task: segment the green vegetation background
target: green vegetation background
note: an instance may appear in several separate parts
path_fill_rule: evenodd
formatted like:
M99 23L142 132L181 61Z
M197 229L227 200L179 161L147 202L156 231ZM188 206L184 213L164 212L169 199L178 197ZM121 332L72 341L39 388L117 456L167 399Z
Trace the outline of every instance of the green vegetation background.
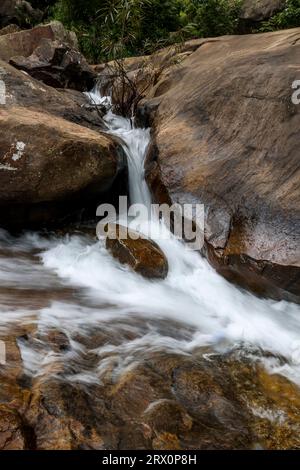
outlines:
M97 63L117 57L141 55L153 52L155 49L188 39L201 37L218 36L228 34L238 34L246 32L271 31L284 28L300 26L300 0L286 0L285 9L266 22L258 24L244 24L238 19L242 0L31 0L32 5L45 11L45 19L56 19L62 21L66 27L73 29L77 33L82 51L91 62Z

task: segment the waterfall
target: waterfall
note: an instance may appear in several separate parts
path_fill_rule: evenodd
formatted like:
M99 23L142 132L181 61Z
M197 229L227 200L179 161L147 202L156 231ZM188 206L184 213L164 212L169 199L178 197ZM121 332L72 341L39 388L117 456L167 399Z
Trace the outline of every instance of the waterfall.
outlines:
M127 158L129 174L129 184L130 200L132 204L143 204L149 208L151 204L151 197L150 192L144 177L144 163L147 149L150 142L150 129L135 128L131 120L114 114L111 109L111 98L108 96L101 96L97 87L93 91L86 94L92 103L96 105L105 105L108 109L108 113L104 116L104 120L108 127L109 133L120 138L123 143L123 147Z
M123 143L123 147L127 157L129 178L129 190L130 200L132 204L143 204L148 208L150 208L151 202L151 195L144 176L144 165L146 152L150 142L150 129L133 128L130 120L114 115L110 110L104 119L109 128L111 134L119 137Z
M300 385L300 307L292 303L261 299L232 285L215 272L206 260L172 235L160 238L161 223L154 219L139 227L142 231L151 223L155 240L168 258L170 275L163 281L146 280L125 266L121 266L107 251L102 240L96 241L81 234L64 237L45 237L35 234L28 234L16 239L4 232L0 234L0 246L3 254L0 258L0 278L7 288L37 290L35 304L8 298L1 301L0 331L9 330L13 325L31 321L32 317L39 330L56 327L70 338L73 349L71 353L77 358L84 353L84 346L78 342L76 334L80 331L87 335L96 328L109 331L112 336L111 343L98 350L99 363L97 368L89 371L79 370L69 380L89 383L98 381L110 358L114 362L118 356L118 367L127 367L145 351L171 351L188 355L198 348L207 347L213 354L241 348L247 357L262 361L269 371L281 373ZM142 203L148 207L152 201L144 176L144 161L150 138L150 130L133 128L130 120L117 116L110 110L104 118L110 133L121 139L128 160L131 203ZM50 357L47 348L38 355L28 346L22 346L22 356L26 370L33 374L41 373L50 360L62 360L57 352ZM134 341L126 334L121 345L115 345L113 327L115 323L125 325L126 331L134 332ZM45 302L38 292L46 286L55 293ZM93 94L93 101L109 103L109 99ZM66 289L75 289L76 295L63 294Z

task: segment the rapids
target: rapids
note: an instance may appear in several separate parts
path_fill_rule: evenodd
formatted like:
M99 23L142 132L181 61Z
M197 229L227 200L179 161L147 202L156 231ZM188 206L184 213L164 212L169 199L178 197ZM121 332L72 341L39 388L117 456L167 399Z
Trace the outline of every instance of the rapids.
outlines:
M41 333L57 326L68 338L72 348L67 351L55 351L40 339L29 342L19 341L25 372L33 376L42 375L50 364L70 364L64 380L87 384L99 382L108 368L115 368L116 373L154 352L174 352L192 357L194 351L204 348L208 356L236 349L242 350L247 357L262 362L270 373L279 373L300 385L300 307L291 303L260 299L230 284L215 272L205 259L169 234L161 239L158 234L166 230L158 220L152 219L139 223L139 230L146 231L150 223L156 241L167 256L169 264L169 275L165 281L149 281L119 264L108 254L103 240L96 241L91 237L80 233L64 236L30 233L15 238L2 230L0 234L0 331L3 336L19 326L30 325ZM114 115L110 109L105 118L110 133L117 136L122 140L129 164L129 181L131 202L150 206L151 198L144 176L144 159L150 139L150 130L133 128L131 121ZM84 338L90 337L97 328L105 334L104 344L92 351L98 358L90 365L86 359L90 348ZM95 103L108 102L108 98L101 98L96 92L90 95Z

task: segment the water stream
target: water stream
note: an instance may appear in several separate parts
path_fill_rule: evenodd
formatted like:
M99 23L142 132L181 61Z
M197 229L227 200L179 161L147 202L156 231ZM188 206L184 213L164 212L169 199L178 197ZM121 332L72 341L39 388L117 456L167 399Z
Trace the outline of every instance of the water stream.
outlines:
M143 232L151 222L154 237L168 258L169 274L165 281L149 281L121 265L106 251L104 240L96 241L83 233L63 236L28 233L16 238L4 231L0 231L0 334L7 335L16 328L26 326L40 333L35 341L19 342L25 371L28 375L42 375L52 365L67 364L65 379L73 383L98 383L109 368L114 368L116 373L152 353L169 351L192 356L193 352L202 348L211 355L240 347L248 357L259 358L270 372L277 372L300 384L300 307L291 303L260 299L230 284L215 272L208 262L170 234L162 240L155 237L163 228L158 220L146 220L138 227ZM144 176L144 159L150 139L150 130L133 128L129 120L116 116L110 110L105 118L110 133L119 137L123 142L129 165L129 180L131 201L150 205L151 197ZM64 333L70 341L71 349L64 351L54 350L49 343L43 341L43 333L54 327ZM105 339L96 348L87 340L100 330ZM97 360L87 362L87 353L92 351ZM99 96L94 94L93 99L99 101Z

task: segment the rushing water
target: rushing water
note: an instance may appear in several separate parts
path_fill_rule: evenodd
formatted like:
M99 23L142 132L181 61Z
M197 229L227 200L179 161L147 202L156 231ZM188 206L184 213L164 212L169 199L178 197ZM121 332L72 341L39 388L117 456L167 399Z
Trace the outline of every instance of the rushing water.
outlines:
M148 281L120 264L106 251L104 243L82 234L61 237L28 233L16 239L2 230L0 236L0 276L1 280L0 297L0 333L5 334L20 325L33 325L41 333L55 327L66 334L71 344L71 350L66 353L54 351L43 341L20 343L25 371L33 375L42 374L49 364L69 361L74 364L66 378L73 382L93 383L99 381L107 368L113 364L116 369L122 369L152 351L173 351L189 355L204 346L211 354L241 347L249 357L259 357L270 371L280 373L300 384L300 307L294 304L260 299L230 284L215 272L205 260L171 235L156 239L169 260L169 275L165 281ZM149 206L151 201L150 193L144 178L144 160L150 137L149 130L133 128L129 120L116 116L109 110L105 118L110 133L119 137L124 143L124 149L128 157L131 201ZM94 352L99 360L88 365L85 359L88 346L85 340L100 328L106 339ZM138 226L141 231L146 230L150 222L154 234L166 229L155 219L151 221L146 220ZM100 102L97 93L92 100Z

